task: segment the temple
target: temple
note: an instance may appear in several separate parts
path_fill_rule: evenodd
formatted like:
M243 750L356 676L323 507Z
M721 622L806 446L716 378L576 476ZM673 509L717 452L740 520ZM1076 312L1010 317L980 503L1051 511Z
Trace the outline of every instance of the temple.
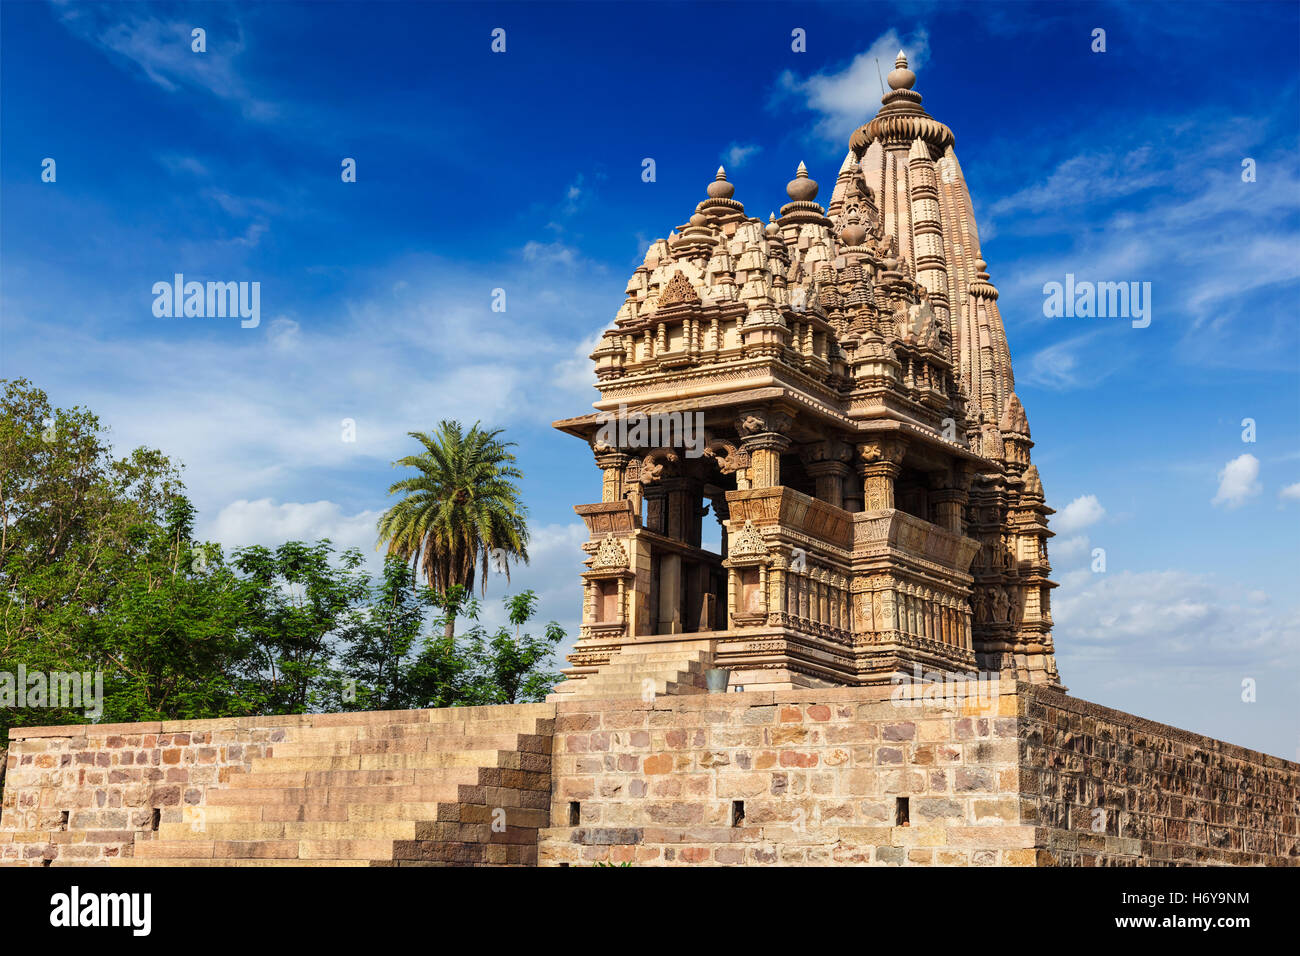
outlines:
M727 669L732 687L750 690L886 684L898 676L988 674L1061 688L1051 635L1048 514L1024 408L1016 395L1008 345L950 128L929 116L901 51L876 116L854 132L826 206L802 162L786 188L787 202L765 222L748 215L721 167L687 222L653 244L628 283L626 300L592 355L600 397L593 413L556 422L555 427L589 442L602 475L600 502L576 506L590 532L581 632L554 700L634 693L651 681L657 693L700 693L705 668Z

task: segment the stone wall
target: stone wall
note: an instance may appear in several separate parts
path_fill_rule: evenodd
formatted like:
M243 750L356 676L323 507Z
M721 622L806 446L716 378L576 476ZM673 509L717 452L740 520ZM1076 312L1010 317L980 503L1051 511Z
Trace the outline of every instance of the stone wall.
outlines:
M875 865L1300 865L1300 765L1055 693L1038 685L1001 683L991 701L892 700L890 688L711 695L703 697L558 705L551 828L542 832L541 864L728 865L870 864Z
M1117 711L1033 685L1020 685L1022 700L1020 708L1022 819L1046 830L1042 863L1062 865L1149 865L1187 863L1223 865L1299 864L1300 856L1300 768L1295 763Z
M188 863L222 865L522 863L548 865L1031 865L1300 864L1300 766L1030 685L1002 683L981 700L896 699L890 687L668 696L491 708L254 718L178 723L17 729L10 744L0 820L0 862L21 865Z
M546 705L517 706L259 717L173 722L13 729L0 815L0 863L23 865L324 865L535 864L538 831L546 822L551 780L552 708Z
M553 761L555 780L551 827L542 833L541 864L633 863L638 865L715 864L1033 865L1036 861L1035 829L1020 822L1017 699L1014 694L967 706L891 700L889 687L729 694L636 701L559 703Z

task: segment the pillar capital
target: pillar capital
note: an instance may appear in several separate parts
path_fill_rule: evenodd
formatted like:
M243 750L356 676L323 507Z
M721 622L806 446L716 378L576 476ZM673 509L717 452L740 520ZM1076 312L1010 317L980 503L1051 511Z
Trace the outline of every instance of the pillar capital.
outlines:
M741 439L740 448L750 456L749 478L752 488L777 487L780 483L780 455L788 449L793 442L787 434L793 423L793 413L780 406L763 406L741 410L735 421L735 428Z
M770 433L785 435L793 425L794 413L779 407L760 407L743 409L735 420L735 427L743 442L759 435Z
M907 444L905 440L896 438L873 438L858 443L856 447L859 460L859 471L878 465L890 465L897 469L905 456Z
M626 494L625 470L632 458L631 454L598 439L592 443L592 449L596 462L602 473L602 502L620 501Z
M906 442L900 439L882 438L868 440L858 444L858 469L863 478L864 511L890 510L894 508L894 483L901 470L901 464L906 451Z

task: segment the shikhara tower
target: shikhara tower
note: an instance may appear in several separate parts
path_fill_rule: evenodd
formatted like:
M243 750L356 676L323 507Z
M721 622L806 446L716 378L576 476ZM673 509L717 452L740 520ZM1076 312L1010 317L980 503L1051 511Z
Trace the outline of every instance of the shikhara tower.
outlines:
M702 667L728 668L745 689L886 683L897 674L999 672L1005 677L1059 686L1051 632L1047 515L1025 412L1017 395L996 292L982 257L972 206L948 127L927 115L901 52L876 117L855 132L826 207L802 162L786 190L790 200L766 222L749 217L721 167L688 222L652 245L627 286L627 299L593 354L600 393L596 413L557 422L555 427L589 441L603 477L601 503L577 506L590 531L582 630L557 697L641 692L650 677L659 693L697 691ZM635 441L645 429L601 427L622 409L666 421L685 414L704 424L703 450ZM701 548L705 519L721 523L721 554Z

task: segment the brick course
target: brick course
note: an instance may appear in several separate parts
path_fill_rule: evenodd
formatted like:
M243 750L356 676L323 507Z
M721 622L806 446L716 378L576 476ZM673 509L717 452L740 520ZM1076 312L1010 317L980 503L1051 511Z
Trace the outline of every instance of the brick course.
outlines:
M647 865L1297 865L1300 861L1300 765L1088 703L1037 685L1003 683L992 699L975 702L894 701L889 687L671 696L500 707L14 730L0 820L0 864L21 865L590 865L597 863Z

